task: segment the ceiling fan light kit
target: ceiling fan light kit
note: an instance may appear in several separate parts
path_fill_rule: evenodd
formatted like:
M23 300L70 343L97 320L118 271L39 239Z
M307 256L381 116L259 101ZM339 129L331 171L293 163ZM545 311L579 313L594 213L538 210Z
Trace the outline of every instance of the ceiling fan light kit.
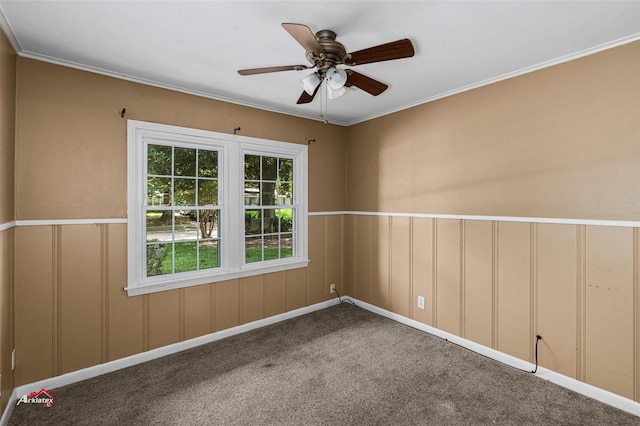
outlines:
M326 74L327 84L331 89L338 90L344 87L347 81L347 76L346 72L342 69L334 68L330 68Z
M374 96L379 95L387 89L388 85L349 69L336 68L339 64L351 67L364 64L411 57L415 54L413 45L409 39L403 39L354 52L348 53L342 44L336 41L336 33L330 30L321 30L314 35L307 25L292 23L282 23L283 28L306 50L306 59L313 66L297 65L280 66L239 70L239 75L248 75L293 70L298 71L316 67L316 71L300 80L304 90L296 103L300 104L309 103L313 100L322 82L326 80L327 96L331 99L335 99L346 92L345 87L356 87Z
M301 84L306 93L313 95L317 86L321 83L321 80L317 73L315 72L299 80Z
M329 99L335 99L343 95L346 91L345 87L341 87L336 89L332 88L328 83L327 86L327 95Z
M341 96L346 92L345 86L348 77L346 72L342 69L334 68L330 68L326 73L327 94L329 99L333 99L337 98Z

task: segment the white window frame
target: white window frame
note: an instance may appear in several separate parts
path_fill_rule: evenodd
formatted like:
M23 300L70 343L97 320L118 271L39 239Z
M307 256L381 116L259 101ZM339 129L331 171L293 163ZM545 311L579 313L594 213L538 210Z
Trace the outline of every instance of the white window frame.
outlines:
M308 165L306 145L283 142L134 120L128 120L127 146L128 154L128 284L125 289L130 296L227 280L308 266ZM145 144L152 142L219 150L219 203L222 226L219 232L220 244L219 248L220 266L216 268L187 272L146 277L146 262L145 207L147 202L146 173L147 168ZM294 224L294 257L245 264L244 253L245 226L244 221L244 153L290 158L294 159L293 176L293 201L296 213Z

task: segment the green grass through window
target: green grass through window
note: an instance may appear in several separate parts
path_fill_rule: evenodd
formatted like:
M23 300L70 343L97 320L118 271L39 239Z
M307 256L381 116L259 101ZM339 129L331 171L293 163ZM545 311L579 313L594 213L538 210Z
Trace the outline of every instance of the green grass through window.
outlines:
M175 272L184 272L214 268L219 266L218 248L214 248L200 247L200 263L199 268L196 267L197 263L196 242L175 243ZM268 260L291 257L293 253L291 248L283 248L279 251L277 247L266 247L264 250L264 260ZM163 275L172 273L172 260L170 248L171 246L169 243L166 247L165 256L160 269L157 273L148 275ZM245 259L246 263L252 263L263 261L260 247L245 248Z

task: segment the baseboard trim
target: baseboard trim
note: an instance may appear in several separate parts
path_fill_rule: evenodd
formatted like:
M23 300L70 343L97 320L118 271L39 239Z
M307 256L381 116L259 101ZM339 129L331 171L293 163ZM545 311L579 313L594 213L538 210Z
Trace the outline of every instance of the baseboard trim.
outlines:
M112 361L14 388L0 421L0 426L6 426L19 396L44 388L49 390L85 380L155 359L239 334L339 304L339 300L335 298L327 301L228 329L151 350ZM419 330L433 335L507 365L526 371L533 371L534 365L526 361L466 339L348 296L343 296L342 300L352 301L359 307ZM616 394L547 369L539 366L535 377L546 380L634 415L640 417L640 403Z
M24 385L14 388L0 421L0 426L7 425L14 407L19 398L33 391L38 391L43 388L50 390L89 379L108 373L179 352L219 340L290 319L338 304L339 300L336 298L245 324L172 344L108 362Z
M526 371L532 371L535 366L529 362L458 336L389 311L354 298L347 296L345 298L354 302L357 306L382 316L436 336L492 359L513 367ZM539 366L535 376L622 410L636 416L640 416L640 403L614 393L580 381Z

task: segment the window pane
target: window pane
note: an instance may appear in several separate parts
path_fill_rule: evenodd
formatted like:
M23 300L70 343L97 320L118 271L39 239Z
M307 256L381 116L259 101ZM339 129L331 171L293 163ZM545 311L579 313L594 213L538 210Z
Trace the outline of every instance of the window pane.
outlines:
M215 214L214 219L216 223L215 224L215 228L216 228L212 234L212 237L220 238L220 230L221 230L223 226L223 222L222 211L219 210L215 212ZM235 229L237 235L238 234L242 231L239 229Z
M262 225L261 216L261 210L245 210L245 234L257 234L261 232Z
M276 230L280 232L291 232L293 229L293 213L292 209L281 209L277 211L278 220L276 225L278 225Z
M147 272L147 276L153 276L167 274L172 272L171 264L172 258L171 244L147 244L146 254Z
M281 234L280 245L280 257L283 258L293 257L293 234Z
M249 237L245 239L245 262L248 263L258 262L262 261L262 237Z
M146 234L148 242L157 241L172 241L172 232L173 222L172 211L147 211L146 216Z
M148 165L148 174L153 175L171 176L172 158L172 147L168 146L148 145L147 151L148 151L147 159Z
M198 180L198 206L211 205L218 205L218 182L215 180Z
M277 168L278 162L276 157L262 157L262 175L261 180L270 180L275 181L277 177Z
M195 197L196 179L175 178L174 181L174 206L195 206Z
M218 231L218 210L203 209L199 211L198 224L199 228L199 232L200 238L216 238L219 236Z
M170 205L171 195L171 179L167 178L149 177L147 185L147 203L154 206L163 205L167 206Z
M277 187L277 199L276 201L277 205L287 205L292 203L292 187L291 183L287 182L284 183L280 182Z
M184 272L197 270L197 258L196 241L192 242L180 242L174 244L175 248L175 272Z
M264 236L264 260L271 260L279 258L279 238L276 234L271 236Z
M264 182L260 185L262 186L261 197L261 205L265 206L276 205L276 196L275 192L276 182Z
M209 151L199 150L198 153L199 177L210 177L214 178L218 177L218 153L215 151Z
M219 252L218 248L219 242L217 241L207 241L199 243L199 257L200 261L199 265L199 269L205 269L214 268L219 266Z
M183 176L196 177L196 149L185 148L175 147L174 150L174 175L179 176Z
M293 159L279 159L279 164L278 181L285 181L290 182L294 179L292 177L293 175Z
M257 182L245 182L244 199L244 205L258 205L260 200L259 201L260 193L260 184Z
M260 170L260 156L252 155L245 155L245 171L244 175L245 179L250 180L259 180L261 175Z
M262 233L271 233L275 232L276 210L272 209L265 209L263 212L263 226Z
M198 236L198 227L196 219L196 211L179 211L175 216L174 223L175 221L175 240L196 240Z

